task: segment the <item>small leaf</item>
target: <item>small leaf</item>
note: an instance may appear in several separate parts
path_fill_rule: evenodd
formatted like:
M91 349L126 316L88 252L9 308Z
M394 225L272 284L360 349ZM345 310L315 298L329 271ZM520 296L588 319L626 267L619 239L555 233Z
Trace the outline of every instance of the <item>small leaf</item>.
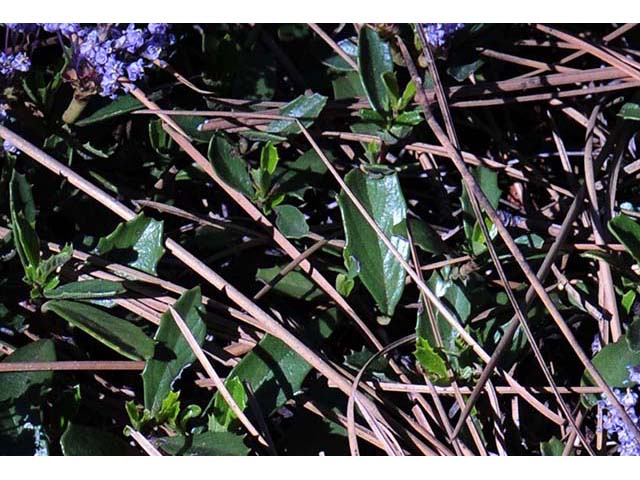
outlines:
M561 456L564 450L564 444L559 439L554 436L547 442L540 442L540 451L543 456Z
M283 205L277 207L274 209L277 215L276 222L277 227L287 238L304 238L309 232L309 228L304 215L297 207L290 205Z
M416 93L416 87L414 82L411 79L407 84L404 90L401 98L398 105L398 110L402 111L406 108L413 99Z
M98 279L72 282L44 292L45 298L52 299L85 299L108 298L127 292L122 282L117 282Z
M630 386L628 379L629 372L628 368L640 365L640 352L631 348L627 335L622 335L617 342L605 345L593 358L592 363L602 376L608 385L612 388L621 388ZM588 373L585 372L582 383L593 384Z
M172 384L181 374L183 370L195 360L195 355L173 319L172 314L168 311L162 315L160 325L154 339L158 342L152 358L148 360L142 375L144 387L144 399L145 407L152 412L157 412L161 407L163 401L171 389ZM173 307L189 328L199 345L203 343L206 332L206 326L201 319L202 299L199 286L183 293Z
M155 442L158 447L169 455L184 456L244 456L248 454L250 450L244 444L242 436L227 432L205 432L187 436L179 435L168 437L157 438Z
M635 260L636 262L640 262L640 224L639 224L629 216L621 214L610 220L608 224L608 227L611 232L625 247Z
M60 440L63 455L68 456L128 456L138 454L128 444L125 440L109 432L99 429L73 423L69 423L65 431Z
M237 417L221 394L214 397L213 414L209 416L208 431L229 431L229 427ZM241 410L245 410L247 403L247 395L241 382L236 376L227 378L225 385L232 397L236 402Z
M73 247L68 244L58 253L52 255L46 259L41 261L36 270L36 278L38 283L43 284L47 283L50 279L50 276L54 273L71 259L73 255Z
M628 290L623 296L621 302L624 308L626 313L628 314L630 313L637 296L636 292L633 290Z
M109 257L117 261L151 274L156 274L156 268L165 251L163 247L163 222L147 217L142 213L134 219L124 223L120 223L112 233L100 239L95 251L99 255L109 254Z
M418 337L416 341L416 348L414 355L421 365L425 372L429 377L432 382L438 383L447 378L447 367L445 362L441 356L434 350L427 339L420 337Z
M41 307L43 312L52 311L74 326L80 329L105 345L124 356L132 360L143 360L152 356L154 349L154 343L141 329L130 322L112 315L94 306L84 303L67 300L50 300Z
M0 402L17 399L33 388L45 386L51 383L53 376L53 371L40 371L36 372L18 372L0 373ZM53 341L47 339L45 340L39 340L17 349L10 355L3 359L1 363L34 362L49 362L57 360Z
M376 302L382 314L391 317L404 290L406 273L400 263L382 241L356 208L345 192L340 192L338 199L344 225L346 240L344 255L345 260L353 257L360 266L359 277ZM346 183L403 258L408 260L409 250L406 229L406 203L396 174L377 176L370 175L358 170L353 170L344 177Z
M305 128L308 128L320 114L326 104L327 97L315 93L309 96L302 95L290 102L279 110L280 115L299 119ZM286 135L299 134L300 130L295 120L275 120L268 124L266 131L273 134Z
M267 142L261 151L260 163L261 169L267 171L271 175L274 173L279 161L279 157L277 149L271 142Z
M349 296L355 285L354 279L345 274L339 273L336 278L336 289L342 296L347 297Z
M460 82L466 80L469 76L477 71L484 63L484 59L479 59L465 64L457 65L452 65L447 69L447 73Z
M310 280L303 274L295 270L282 277L273 287L273 290L279 293L303 300L311 301L322 295L322 291ZM285 265L259 269L257 270L256 278L266 283L270 283L284 267Z
M359 37L358 54L358 62L361 81L369 101L373 109L383 115L389 112L389 100L386 87L382 76L387 72L393 72L393 63L389 45L381 39L378 33L366 26L360 29Z
M252 199L255 193L252 185L246 162L239 156L234 154L232 146L225 138L220 135L216 135L210 140L208 151L208 157L216 173L231 187L248 197Z
M353 71L353 67L339 55L332 51L331 55L323 60L322 63L338 71ZM338 46L349 56L356 61L357 55L357 44L348 38L347 39L343 39L337 42Z
M633 120L640 121L640 105L636 103L629 102L624 104L621 109L617 116L619 116L626 120Z

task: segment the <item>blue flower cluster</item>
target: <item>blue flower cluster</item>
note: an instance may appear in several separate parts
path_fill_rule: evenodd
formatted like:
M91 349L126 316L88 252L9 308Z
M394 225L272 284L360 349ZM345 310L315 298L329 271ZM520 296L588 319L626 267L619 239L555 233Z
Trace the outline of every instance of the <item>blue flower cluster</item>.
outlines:
M624 423L621 417L617 411L604 396L599 402L604 414L603 421L603 426L607 433L607 438L612 439L617 438L618 445L617 450L621 456L640 456L640 444L635 438L633 434ZM636 408L639 396L634 388L628 388L624 392L619 389L614 389L614 393L620 403L636 426L640 429L640 420L637 413ZM629 367L629 382L637 383L640 379L640 371L638 367Z
M463 28L466 24L462 23L429 23L423 25L424 32L428 42L433 46L439 48L445 45L448 39L457 31Z
M14 54L8 54L4 52L0 52L0 75L8 76L18 71L21 72L27 72L31 65L31 60L25 53L21 52Z
M42 24L45 31L58 33L70 42L71 50L71 64L81 84L99 86L99 94L114 98L120 86L118 79L123 76L134 82L142 78L147 67L160 57L167 47L175 42L175 36L168 31L169 24L150 23L144 29L131 24L123 28L116 24L101 24L91 27L85 27L78 24L61 24Z
M70 79L76 83L77 90L88 95L95 93L114 98L120 87L118 78L127 77L132 83L139 80L145 75L145 69L161 56L167 47L175 43L175 36L169 32L169 24L157 23L150 23L141 28L132 23L125 27L118 24L100 24L89 26L76 23L48 23L28 24L8 23L4 24L12 35L38 33L41 29L49 33L56 33L71 50L70 64L74 72ZM0 56L0 74L7 76L17 71L24 72L28 70L31 63L29 58L23 51L13 55L2 52Z

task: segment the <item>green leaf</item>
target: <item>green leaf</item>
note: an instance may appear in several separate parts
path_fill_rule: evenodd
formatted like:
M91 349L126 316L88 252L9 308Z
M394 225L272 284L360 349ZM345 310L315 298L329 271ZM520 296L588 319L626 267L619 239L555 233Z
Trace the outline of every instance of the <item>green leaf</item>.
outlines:
M290 272L279 280L273 287L273 291L295 298L311 301L322 295L322 291L310 280L304 274L295 270ZM286 265L281 266L276 266L269 268L262 268L257 270L256 278L266 283L270 283Z
M238 418L221 394L214 397L213 414L209 418L208 427L209 431L228 431L231 423ZM236 376L227 378L225 385L241 410L245 410L247 403L247 395L241 382Z
M342 296L347 297L349 296L355 285L354 279L345 274L339 273L336 278L336 289Z
M261 169L267 171L271 176L275 171L279 161L279 157L277 149L271 142L267 142L261 151L260 163Z
M147 217L141 212L135 219L119 224L112 233L100 239L95 251L99 255L109 254L110 258L148 273L155 275L157 265L165 251L163 247L163 222Z
M625 103L622 107L618 115L619 116L626 120L633 120L640 121L640 107L637 103L633 103Z
M27 277L32 281L35 279L35 273L40 261L40 250L39 239L35 230L35 208L30 187L24 175L17 173L14 169L9 187L10 193L10 203L11 225L15 246Z
M274 412L301 390L303 381L312 369L306 361L279 339L267 334L232 370L228 376L249 384L264 415L268 416ZM334 308L323 313L305 318L304 335L303 341L308 345L314 346L327 339L332 333L336 323L337 312Z
M413 110L404 112L396 117L393 122L394 126L414 126L418 125L424 121L423 113L418 110Z
M38 388L50 384L53 378L53 371L40 371L36 372L18 372L0 373L0 402L17 399L33 388ZM31 343L17 349L10 355L3 359L1 363L34 362L49 362L57 360L53 341L46 339Z
M125 456L136 455L136 452L128 444L125 440L109 432L99 429L73 423L69 423L65 431L60 440L63 455L68 456Z
M497 208L501 194L502 193L498 185L498 175L495 171L485 167L479 166L471 171L481 189L493 207ZM469 198L468 194L465 188L461 197L461 201L463 210L463 225L466 237L470 244L472 244L474 226L476 226L477 220L475 217Z
M399 102L400 98L400 92L398 82L394 72L392 71L387 71L382 74L382 80L385 86L386 92L390 102L392 106L397 106Z
M438 233L429 225L420 219L416 218L410 218L408 223L413 242L421 249L426 252L436 254L446 253L449 249Z
M309 228L304 215L297 207L290 205L283 205L274 208L277 215L276 222L277 227L287 238L301 238L306 236L309 232Z
M333 93L336 100L356 98L361 98L366 96L366 93L361 82L359 73L351 71L334 79L332 82Z
M107 105L97 110L90 115L74 123L74 125L80 127L86 126L110 119L129 113L136 110L144 108L144 106L141 102L131 95L123 95L112 101ZM154 101L159 100L163 96L161 92L154 92L148 96L150 100Z
M628 379L629 372L627 367L634 367L640 365L640 351L631 348L627 335L622 335L617 342L605 345L593 358L592 363L602 376L608 385L612 388L621 388L630 386ZM588 373L584 372L583 383L593 384Z
M49 299L85 299L108 298L127 292L122 282L117 282L98 279L72 282L44 292L44 296Z
M624 308L626 313L629 314L634 303L636 299L637 293L633 290L628 290L623 296L621 301L622 305Z
M414 82L411 79L407 84L404 90L401 98L398 105L398 110L402 111L406 108L413 99L416 93L416 87Z
M540 442L540 451L543 456L561 456L564 450L564 444L559 439L554 436L547 442Z
M163 401L171 389L171 385L181 374L183 370L195 360L195 356L172 317L171 313L167 311L162 315L160 325L155 337L157 344L153 357L149 359L143 372L144 396L145 407L152 412L157 412L161 407ZM201 319L202 299L200 288L196 287L183 294L173 306L175 310L185 322L200 346L203 342L206 332L206 326Z
M74 326L80 329L105 345L124 356L132 360L143 360L152 356L154 349L154 343L141 329L130 322L112 315L94 306L84 303L67 300L50 300L41 307L43 312L52 311Z
M222 135L217 135L211 138L208 149L208 157L216 173L231 187L248 197L253 198L255 192L251 182L246 162L240 156L236 154L230 142L228 142Z
M243 436L228 432L205 432L187 436L181 435L170 437L164 437L156 439L155 442L158 447L169 455L184 456L244 456L248 454L250 450L245 445L243 441Z
M640 351L640 319L636 318L629 326L626 333L627 342L629 346L629 348L637 352Z
M161 156L165 157L169 154L173 141L171 137L163 127L164 122L159 119L150 121L148 126L150 144L155 151Z
M320 114L326 104L327 97L315 93L308 96L302 95L290 102L279 110L279 114L283 116L298 118L305 128L308 128ZM266 131L273 134L286 135L298 134L301 131L297 125L295 120L275 120L267 125Z
M345 231L346 241L344 252L345 262L350 259L359 265L359 277L376 302L381 312L385 315L391 317L403 293L406 273L400 263L373 230L343 191L339 194L338 199ZM358 170L353 170L345 176L345 182L377 224L405 260L409 257L409 245L406 228L406 203L396 174L377 176L370 175Z
M420 337L418 337L416 341L416 351L413 353L432 382L437 383L447 379L447 365L443 359L433 348L427 339Z
M365 25L360 31L358 50L358 63L361 80L363 86L367 97L373 109L382 114L388 113L389 107L389 100L386 87L382 76L387 72L393 72L393 63L389 45L381 39L379 34Z
M52 255L46 259L41 261L36 270L36 281L40 284L45 284L50 280L50 276L54 273L71 259L73 255L73 246L68 244L58 253Z
M640 262L640 224L627 215L621 214L609 221L608 226L609 229L616 239L622 243L635 260L636 262Z
M452 65L447 69L447 73L460 82L466 80L469 76L477 71L484 63L484 59L479 59L465 64L457 65Z

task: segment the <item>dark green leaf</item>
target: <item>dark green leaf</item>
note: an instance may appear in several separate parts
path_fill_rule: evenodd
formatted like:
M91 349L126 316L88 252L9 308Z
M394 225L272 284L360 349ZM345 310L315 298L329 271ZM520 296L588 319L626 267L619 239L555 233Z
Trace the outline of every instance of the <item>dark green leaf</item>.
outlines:
M348 197L345 192L341 192L338 199L346 235L344 254L345 260L351 257L359 266L359 276L363 283L375 300L383 315L392 316L404 289L406 273L400 263L379 238ZM352 170L345 178L346 183L393 245L406 260L409 255L409 246L406 230L406 203L396 174L378 176L370 175L359 170Z
M143 372L144 396L145 407L154 413L159 410L173 383L181 374L183 370L195 360L195 356L172 317L171 313L167 311L162 315L159 328L154 338L158 342L153 357L149 359ZM201 346L206 333L206 326L201 319L202 299L199 287L195 287L182 295L173 307L189 328L196 340Z
M29 389L48 385L53 379L53 371L40 371L38 372L20 372L0 373L0 402L18 398L25 394ZM46 339L37 341L17 349L10 355L3 359L1 363L32 362L50 362L56 360L54 344L51 340Z
M67 321L115 351L132 360L143 360L152 356L154 349L154 343L141 329L130 322L114 316L94 306L84 303L67 300L50 300L41 307L43 312L52 311Z
M311 95L302 95L290 102L279 110L279 115L298 118L304 127L308 128L320 114L326 103L327 97L315 93ZM297 125L295 120L275 120L267 125L267 132L274 134L284 135L288 135L300 133L300 129Z
M170 455L185 456L244 456L248 454L250 450L244 444L242 436L227 432L205 432L187 436L179 435L171 437L163 437L155 440L156 445L165 452Z
M123 439L109 432L99 429L73 423L69 423L65 431L60 440L63 455L68 456L122 456L137 455L134 449Z
M295 270L290 272L279 280L273 288L274 291L296 298L310 301L322 295L322 291L310 280L303 274ZM284 267L284 265L268 268L258 269L256 276L258 279L269 284Z
M40 250L39 239L35 230L35 209L29 184L27 182L25 177L14 170L12 176L10 184L10 210L12 231L16 249L28 278L33 280L35 276L35 272L40 262Z
M85 299L108 298L127 292L122 282L117 282L97 279L88 280L72 282L44 292L44 296L49 299Z
M208 158L217 174L231 187L248 197L253 198L255 192L251 182L246 162L238 155L234 151L233 147L225 138L220 135L216 135L210 140L208 151Z
M626 335L622 335L617 342L605 345L595 356L592 361L595 367L603 377L607 384L613 388L621 388L630 386L628 379L629 372L627 367L635 367L640 365L640 352L631 348L628 339ZM585 373L584 381L591 383L589 373Z
M301 238L305 236L309 233L309 228L304 215L298 208L291 205L283 205L274 208L277 215L276 221L276 225L283 235L289 238Z
M147 217L142 212L134 219L124 223L120 223L112 233L100 239L95 251L99 255L109 254L110 258L151 274L156 274L156 267L165 251L163 247L163 222Z
M429 253L438 254L444 253L448 251L448 248L438 233L429 225L420 219L414 218L409 218L409 227L412 239L415 244L424 251Z
M81 127L93 124L129 113L136 110L144 108L144 106L141 102L131 95L123 95L112 101L107 105L99 109L88 116L74 123L75 126ZM163 97L161 92L155 92L147 96L152 101L158 100Z
M484 64L484 60L478 59L469 63L458 65L453 65L448 68L447 71L450 75L458 81L461 82L467 79L470 75L474 73Z
M332 81L332 85L335 99L337 100L355 98L365 97L366 93L361 82L359 73L355 72L349 72L336 78Z
M382 76L387 72L393 72L393 63L389 45L381 39L377 32L365 26L360 31L358 50L358 62L361 80L368 99L373 109L382 114L386 114L389 110L389 100L386 87Z
M640 262L640 225L629 216L621 214L610 220L608 226L609 229L616 238L624 245L627 250L637 262Z

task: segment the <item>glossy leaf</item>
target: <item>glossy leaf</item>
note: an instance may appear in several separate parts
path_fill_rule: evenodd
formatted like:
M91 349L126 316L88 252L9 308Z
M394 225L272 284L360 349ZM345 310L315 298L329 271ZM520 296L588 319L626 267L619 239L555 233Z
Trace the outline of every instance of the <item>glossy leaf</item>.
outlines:
M389 109L389 100L383 76L387 72L393 72L393 63L389 45L381 39L377 32L366 26L360 30L358 50L358 64L362 84L372 108L381 114L386 114Z
M621 109L618 115L627 120L633 120L640 121L640 105L636 103L629 102L624 104Z
M274 208L277 216L276 221L276 225L283 235L289 238L301 238L305 236L309 233L309 228L304 215L297 207L290 205L282 205Z
M50 300L41 307L43 312L54 312L72 325L80 329L105 345L124 356L132 360L143 360L153 355L154 343L140 328L130 322L110 314L98 308L88 304L69 300Z
M105 255L117 261L151 274L156 274L156 268L165 251L163 244L163 222L147 217L142 212L133 220L119 224L112 233L100 239L95 251L99 255Z
M341 192L338 199L344 225L346 240L344 255L345 259L352 257L359 266L359 277L376 302L383 315L392 316L404 289L406 273L400 263L373 230L348 197L345 192ZM405 260L409 258L409 244L407 240L406 219L406 203L396 174L377 176L371 175L358 170L352 170L345 178L345 182Z
M255 193L248 170L247 164L234 150L230 142L220 135L216 135L210 140L208 151L208 157L216 173L231 187L252 199Z
M97 279L88 280L73 282L45 291L44 296L49 299L86 299L109 298L122 294L126 292L122 282L117 282Z
M155 337L157 343L153 357L149 359L143 372L144 396L144 403L146 408L153 412L159 411L165 398L170 391L173 383L181 374L183 370L195 360L195 355L177 326L170 312L168 311L162 315L160 324ZM201 319L202 299L200 288L196 287L182 294L173 307L184 321L197 341L201 346L206 333L206 326Z
M448 251L448 248L438 233L429 225L420 219L412 218L408 222L413 242L421 249L426 252L436 254L440 254Z
M283 116L298 118L304 127L308 128L320 114L327 102L327 97L315 93L309 96L301 95L280 109L279 114ZM275 120L268 124L266 131L273 134L284 135L288 135L300 133L300 129L297 125L295 120Z
M419 336L416 341L416 348L414 355L431 381L435 383L438 383L447 378L447 367L445 362L441 356L436 352L429 342L429 341Z
M35 272L40 262L40 249L39 240L35 228L35 209L31 192L30 187L24 175L17 173L14 169L9 187L11 223L15 246L27 277L33 281L35 276Z

